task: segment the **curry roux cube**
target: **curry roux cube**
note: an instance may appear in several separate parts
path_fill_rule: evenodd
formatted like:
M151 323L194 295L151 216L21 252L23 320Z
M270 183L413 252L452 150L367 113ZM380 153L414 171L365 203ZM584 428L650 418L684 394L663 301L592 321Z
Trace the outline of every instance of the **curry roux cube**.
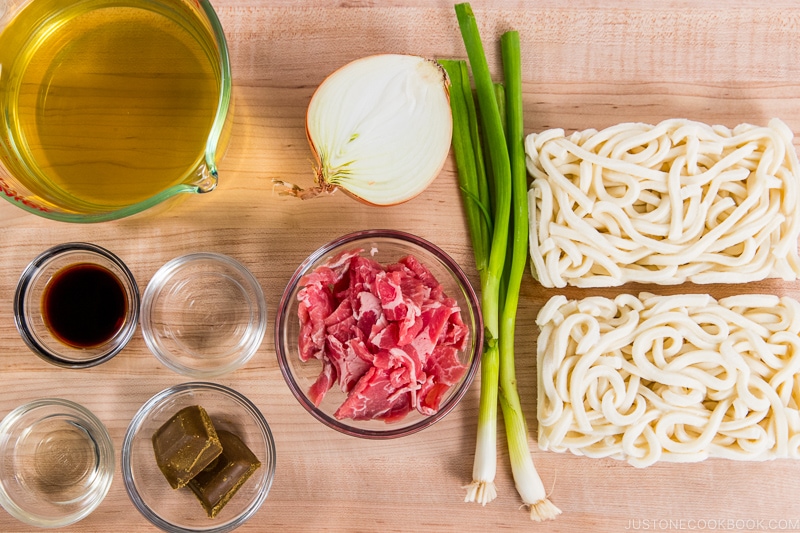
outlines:
M182 409L175 414L154 433L152 439L157 465L174 490L183 487L222 453L222 447L218 435L208 414L201 406L190 406Z
M238 436L224 430L218 430L219 439L222 445L222 453L209 466L199 473L187 484L195 494L210 518L214 518L252 474L256 470L262 465L254 454Z

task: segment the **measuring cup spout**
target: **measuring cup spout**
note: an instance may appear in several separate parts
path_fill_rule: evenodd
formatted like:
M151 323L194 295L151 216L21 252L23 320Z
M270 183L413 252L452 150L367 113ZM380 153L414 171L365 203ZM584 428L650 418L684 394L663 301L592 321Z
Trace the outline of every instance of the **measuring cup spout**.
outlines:
M198 168L196 185L198 193L205 193L213 191L217 187L218 181L218 173L216 169L210 171L207 166L204 164Z
M220 91L216 117L209 133L206 145L205 159L200 165L195 173L192 185L196 187L196 192L201 193L211 192L217 187L219 179L217 165L224 155L230 139L234 104L230 63L226 38L217 17L210 4L204 0L197 4L207 18L214 35L219 64L221 90Z

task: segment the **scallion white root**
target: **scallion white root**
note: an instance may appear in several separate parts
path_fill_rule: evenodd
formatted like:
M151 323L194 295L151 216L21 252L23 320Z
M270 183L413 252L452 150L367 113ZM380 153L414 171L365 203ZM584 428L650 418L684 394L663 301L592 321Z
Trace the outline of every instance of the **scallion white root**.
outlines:
M526 427L519 403L518 397L503 391L501 386L500 402L503 410L509 449L510 459L515 486L525 506L530 509L530 518L535 521L541 521L553 519L562 511L550 501L540 477L535 468L528 445L528 436Z
M496 450L498 379L498 355L496 346L488 346L482 355L481 366L481 395L475 455L473 466L473 481L465 486L467 493L464 501L477 503L485 505L495 499L497 495L496 487L494 481L496 473Z

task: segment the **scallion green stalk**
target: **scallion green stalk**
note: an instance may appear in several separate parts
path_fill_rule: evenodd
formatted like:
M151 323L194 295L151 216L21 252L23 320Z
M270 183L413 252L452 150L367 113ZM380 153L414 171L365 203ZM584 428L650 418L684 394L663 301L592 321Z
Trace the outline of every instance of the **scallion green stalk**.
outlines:
M506 433L513 476L517 490L526 506L530 508L531 519L538 521L555 518L561 512L548 498L541 480L534 466L528 443L528 433L516 384L514 350L515 326L521 282L526 266L528 254L528 226L527 173L525 165L520 46L519 34L514 30L503 34L501 38L501 48L504 71L507 119L507 134L511 173L513 231L511 237L511 259L507 282L504 304L500 320L499 353L499 396Z
M472 135L473 126L469 108L470 103L475 111L470 87L466 62L462 60L440 60L439 62L447 73L450 80L450 102L453 119L453 135L452 142L460 188L462 192L463 201L477 270L483 281L488 265L490 243L488 239L490 221L485 198L486 179L482 158L477 157L476 149L480 151L480 141Z

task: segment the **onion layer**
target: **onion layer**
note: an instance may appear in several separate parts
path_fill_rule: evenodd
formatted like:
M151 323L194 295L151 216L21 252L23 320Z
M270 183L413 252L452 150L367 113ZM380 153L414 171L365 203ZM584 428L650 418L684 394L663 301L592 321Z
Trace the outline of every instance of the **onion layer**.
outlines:
M392 205L407 201L421 193L438 175L449 153L452 131L452 119L449 101L449 80L444 70L433 60L411 55L383 54L358 59L336 70L318 87L309 104L306 122L307 137L317 160L315 187L312 191L296 191L296 195L305 197L339 189L366 203L379 206Z

